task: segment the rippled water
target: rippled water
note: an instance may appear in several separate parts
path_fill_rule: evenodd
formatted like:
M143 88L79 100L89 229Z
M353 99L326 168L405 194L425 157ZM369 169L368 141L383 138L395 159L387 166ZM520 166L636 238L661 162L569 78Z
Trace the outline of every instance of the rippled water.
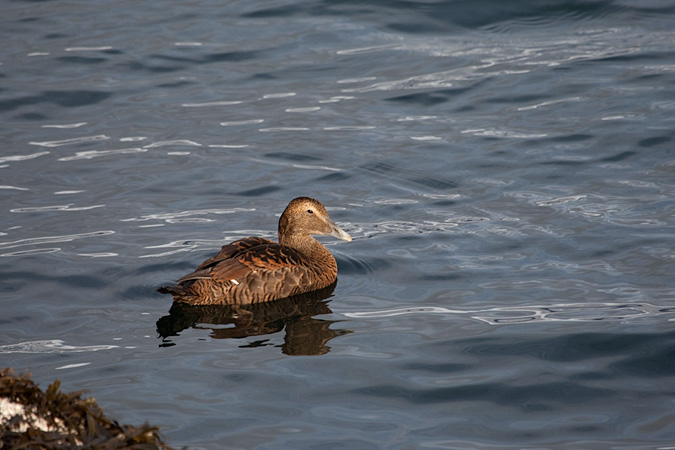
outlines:
M675 236L675 33L675 3L666 0L544 1L333 2L312 0L277 2L8 2L0 19L3 45L0 51L0 218L0 352L2 365L29 370L43 387L58 377L66 390L87 389L111 416L123 422L158 424L172 445L196 448L576 448L669 448L675 444ZM298 195L317 196L354 239L352 243L325 241L340 264L338 285L313 296L286 300L265 308L179 310L153 289L186 273L228 241L251 234L274 238L277 218L289 200Z

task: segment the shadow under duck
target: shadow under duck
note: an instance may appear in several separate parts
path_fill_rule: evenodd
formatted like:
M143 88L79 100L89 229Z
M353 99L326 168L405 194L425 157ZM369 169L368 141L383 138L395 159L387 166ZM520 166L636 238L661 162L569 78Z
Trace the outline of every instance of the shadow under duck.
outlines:
M323 205L317 200L307 197L300 197L291 201L279 219L278 232L279 243L260 237L248 237L223 246L219 253L203 262L195 271L177 280L177 284L160 288L159 292L172 294L174 301L195 305L229 305L258 303L276 300L325 288L337 280L337 263L329 250L311 235L327 235L351 242L351 237L332 221Z

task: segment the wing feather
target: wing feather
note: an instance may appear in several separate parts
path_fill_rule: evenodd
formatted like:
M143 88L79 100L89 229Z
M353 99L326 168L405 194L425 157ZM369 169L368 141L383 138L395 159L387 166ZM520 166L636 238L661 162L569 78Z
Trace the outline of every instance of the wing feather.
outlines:
M219 262L233 257L237 254L256 246L263 245L276 244L272 241L264 238L256 237L248 237L243 239L242 239L223 246L218 254L208 259L198 266L197 271L206 268Z
M194 272L179 279L178 283L201 279L209 279L219 283L235 281L239 283L251 273L256 272L264 278L276 278L280 280L289 275L290 269L296 269L304 272L306 267L313 264L306 257L299 252L291 248L282 246L264 238L245 238L222 247L221 251L215 256L204 261Z

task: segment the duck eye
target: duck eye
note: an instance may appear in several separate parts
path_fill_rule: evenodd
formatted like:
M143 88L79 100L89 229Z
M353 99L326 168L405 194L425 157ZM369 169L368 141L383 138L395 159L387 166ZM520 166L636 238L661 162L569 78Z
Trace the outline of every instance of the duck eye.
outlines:
M313 214L313 210L309 209L306 211L310 214Z

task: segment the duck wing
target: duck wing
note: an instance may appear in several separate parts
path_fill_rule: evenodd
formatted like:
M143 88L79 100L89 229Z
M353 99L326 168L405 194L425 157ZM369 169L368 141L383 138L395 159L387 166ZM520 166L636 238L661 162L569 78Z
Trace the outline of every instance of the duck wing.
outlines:
M235 255L239 254L251 248L261 245L265 245L276 244L271 240L259 237L248 237L243 239L242 239L223 246L218 254L208 259L198 266L197 271L207 268L225 260L235 257Z
M288 269L296 268L301 271L312 263L299 252L291 248L283 246L263 238L247 238L222 247L218 255L210 258L200 265L196 271L179 279L177 283L200 279L209 279L219 283L234 281L238 283L251 273L256 272L270 276L275 272L280 276L288 273Z

